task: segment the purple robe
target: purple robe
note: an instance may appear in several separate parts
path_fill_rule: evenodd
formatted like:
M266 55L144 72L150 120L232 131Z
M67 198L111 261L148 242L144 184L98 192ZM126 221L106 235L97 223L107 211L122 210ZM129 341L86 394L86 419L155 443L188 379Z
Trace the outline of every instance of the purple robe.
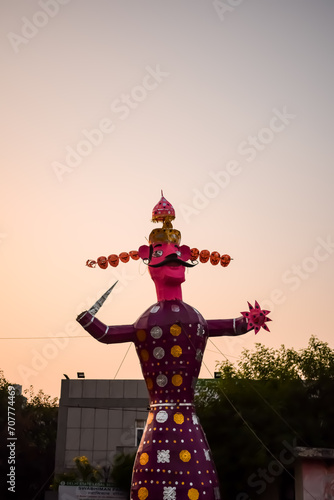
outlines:
M248 323L243 317L229 320L205 320L197 310L180 300L168 300L158 302L145 311L133 325L107 326L87 312L77 318L81 325L95 338L103 343L134 342L148 390L150 401L150 409L145 429L137 453L134 466L131 489L131 500L216 500L220 498L218 479L210 449L194 408L194 391L208 337L226 335L232 336L246 333Z

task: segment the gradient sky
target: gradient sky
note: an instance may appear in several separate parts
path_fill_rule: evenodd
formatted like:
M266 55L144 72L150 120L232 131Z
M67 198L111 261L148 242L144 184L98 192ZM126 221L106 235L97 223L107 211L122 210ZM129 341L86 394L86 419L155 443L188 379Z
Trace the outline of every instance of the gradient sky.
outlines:
M200 310L206 319L237 317L255 299L271 311L271 332L250 333L237 339L217 338L214 344L233 362L244 348L252 349L257 341L269 346L305 347L312 333L334 347L332 323L334 252L333 88L334 4L331 0L265 0L215 2L202 0L170 1L51 0L21 1L1 3L2 113L0 254L2 319L0 367L8 380L58 397L63 373L75 379L77 371L84 371L87 378L142 378L133 345L119 370L129 344L107 346L94 340L75 323L75 315L88 308L118 278L120 283L97 316L108 324L130 324L156 300L155 290L144 265L134 261L106 271L85 267L86 259L136 249L145 242L152 228L151 211L160 198L160 189L176 209L175 227L182 232L182 243L231 255L234 259L228 268L200 265L188 271L182 299ZM210 378L221 355L209 341L201 376Z

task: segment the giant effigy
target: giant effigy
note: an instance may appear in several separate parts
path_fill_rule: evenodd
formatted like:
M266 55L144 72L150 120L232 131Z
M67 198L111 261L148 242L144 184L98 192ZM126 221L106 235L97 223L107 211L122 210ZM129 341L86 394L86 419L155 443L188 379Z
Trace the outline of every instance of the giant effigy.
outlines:
M269 331L267 324L269 311L262 310L256 301L254 307L249 303L249 311L242 312L239 318L206 320L198 310L182 301L181 285L185 280L185 268L195 266L199 261L203 263L210 261L214 265L227 266L231 259L227 254L220 256L219 252L200 251L181 244L181 233L172 226L176 211L161 193L162 197L152 211L152 221L162 223L162 227L153 229L149 237L148 245L143 245L136 251L86 261L89 268L97 265L103 269L118 265L120 261L128 262L130 258L137 260L141 258L147 264L150 275L156 287L157 302L149 307L132 325L106 326L95 315L111 291L112 286L91 309L80 314L76 320L96 339L105 344L127 342L134 342L149 395L149 413L134 465L131 488L131 500L220 500L220 494L217 474L209 446L194 407L194 392L208 338L218 336L239 336L253 329L257 333L261 327Z

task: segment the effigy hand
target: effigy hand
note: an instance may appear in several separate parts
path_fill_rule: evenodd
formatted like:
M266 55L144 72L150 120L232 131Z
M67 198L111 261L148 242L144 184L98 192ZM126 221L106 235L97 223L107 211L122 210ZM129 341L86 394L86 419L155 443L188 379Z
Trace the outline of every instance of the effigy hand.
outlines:
M266 316L270 313L270 311L261 309L257 301L255 301L255 308L248 302L249 307L249 311L240 313L246 318L248 322L247 331L254 329L256 335L262 326L266 331L270 331L265 322L272 321L272 320Z
M79 321L87 312L88 311L83 311L83 312L79 314L76 318L76 321Z

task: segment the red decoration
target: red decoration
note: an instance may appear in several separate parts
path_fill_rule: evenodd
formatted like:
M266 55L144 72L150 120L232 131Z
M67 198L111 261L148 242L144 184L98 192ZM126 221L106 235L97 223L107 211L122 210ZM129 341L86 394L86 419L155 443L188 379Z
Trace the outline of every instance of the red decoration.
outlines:
M225 254L221 256L221 264L223 267L227 267L229 264L231 260L231 257L229 255Z
M220 254L216 251L215 251L211 253L210 257L210 261L212 265L217 265L220 261Z
M199 259L201 263L207 263L210 257L210 252L207 250L202 250L199 255Z
M107 269L108 263L113 267L117 267L120 260L123 264L129 262L130 258L134 260L138 260L143 257L140 253L140 249L138 250L133 250L129 252L122 252L118 255L112 254L107 258L103 256L99 257L96 261L90 259L86 261L86 265L91 268L95 268L97 264L101 269ZM212 265L216 265L220 262L223 267L227 267L232 259L229 255L225 254L220 257L219 252L215 251L210 253L210 251L206 250L202 250L201 252L195 247L190 250L188 246L187 248L189 249L190 255L187 256L183 255L183 259L186 260L196 261L199 257L200 262L203 263L210 261ZM149 252L148 255L144 258L148 258Z
M117 267L119 263L119 259L118 255L114 254L110 254L112 255L109 255L108 260L109 264L113 267Z
M87 266L91 268L95 268L97 263L96 261L92 260L87 260L86 262L86 266Z
M129 261L129 257L130 258L128 253L127 252L123 252L119 254L120 261L121 260L123 263L127 263Z
M192 248L191 251L191 260L194 261L198 259L199 255L199 250L196 248Z
M97 263L100 268L105 269L108 267L108 259L104 256L102 256L97 259Z

